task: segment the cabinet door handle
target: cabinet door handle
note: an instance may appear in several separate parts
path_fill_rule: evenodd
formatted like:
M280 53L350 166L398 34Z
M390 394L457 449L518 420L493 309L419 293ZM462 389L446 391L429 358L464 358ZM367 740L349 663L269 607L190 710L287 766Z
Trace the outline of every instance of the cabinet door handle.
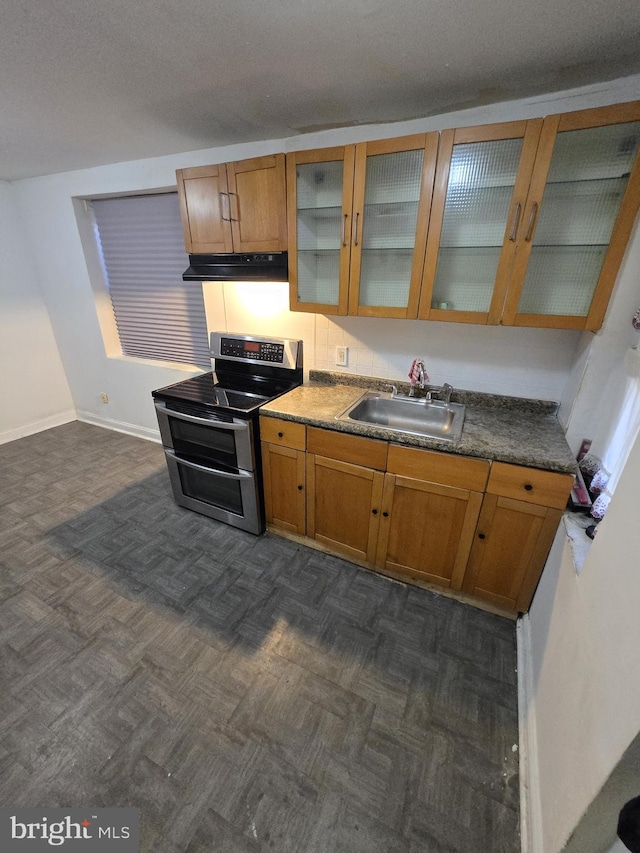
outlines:
M347 238L346 236L347 232L347 228L348 214L344 214L343 217L341 242L343 247L347 247Z
M515 207L511 230L509 237L509 241L515 241L516 239L520 217L522 204L518 202Z
M523 488L527 491L532 491L533 489L533 485L529 484L525 484Z
M387 518L389 516L389 512L387 511L385 511L382 513L383 517Z
M479 533L478 536L479 539L484 540L486 537L487 536L483 533Z
M303 491L303 485L298 485L297 487L298 491Z
M354 222L354 231L353 238L354 246L358 246L358 228L360 212L356 212Z
M238 195L235 193L230 192L227 194L230 200L229 206L229 210L230 220L240 222L240 217L239 202ZM234 218L231 206L231 199L233 198L235 206L235 210L236 214Z
M283 438L283 432L278 432L277 435L279 438Z
M220 209L220 214L223 221L231 222L230 204L229 194L222 192L219 193ZM229 215L227 218L224 214L224 199L226 197L229 211Z
M378 510L376 509L372 509L372 513L373 515L377 515L378 514Z
M530 214L527 226L527 229L525 237L525 241L530 242L532 238L537 215L538 209L538 205L536 201L532 205Z

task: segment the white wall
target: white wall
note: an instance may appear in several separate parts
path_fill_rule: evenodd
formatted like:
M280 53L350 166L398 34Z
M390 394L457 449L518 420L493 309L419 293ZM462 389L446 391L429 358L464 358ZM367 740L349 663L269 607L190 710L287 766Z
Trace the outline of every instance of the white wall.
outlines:
M560 411L561 417L567 425L567 440L577 454L582 438L594 439L593 452L599 455L606 446L615 425L626 374L624 368L626 350L631 346L639 346L640 333L631 326L631 319L640 305L640 227L637 226L628 246L603 326L597 334L584 333L577 346L576 356Z
M638 520L637 485L640 478L640 438L634 445L613 498L579 576L575 575L570 550L561 526L524 627L530 653L531 679L527 711L529 736L534 745L531 793L532 801L532 836L538 840L530 849L536 853L558 853L576 825L640 729L640 527Z
M493 326L471 326L438 322L395 320L370 320L366 318L328 318L320 316L317 321L315 355L317 368L384 377L393 380L406 380L413 358L422 357L433 385L448 382L457 388L531 398L558 401L562 398L580 337L578 332ZM335 367L335 346L349 346L349 366L345 368Z
M29 247L19 220L19 213L12 185L0 181L0 401L0 444L75 419L75 410L50 321L37 280L35 267L31 261Z
M159 189L175 186L175 168L240 159L276 151L309 148L448 127L537 116L631 99L637 89L638 77L593 87L398 124L339 129L282 140L246 144L120 164L21 181L14 185L30 244L35 248L35 260L75 403L80 417L151 436L157 433L149 392L154 388L183 378L190 371L107 356L100 332L95 303L72 200L76 196L88 197ZM331 349L339 339L357 351L349 369L370 370L391 379L404 379L413 356L424 356L434 382L448 381L459 387L559 400L568 381L580 337L578 333L559 330L523 330L353 318L343 320L290 316L288 311L269 322L274 328L297 330L305 338L307 366L331 367ZM101 392L107 391L110 401L107 406L99 401ZM215 316L211 324L221 326Z

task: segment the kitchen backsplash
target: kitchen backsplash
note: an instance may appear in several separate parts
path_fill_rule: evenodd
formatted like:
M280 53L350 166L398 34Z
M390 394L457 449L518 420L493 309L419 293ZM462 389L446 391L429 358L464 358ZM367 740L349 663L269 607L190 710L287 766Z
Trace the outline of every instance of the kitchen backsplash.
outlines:
M315 369L350 373L400 380L406 379L413 358L420 357L424 360L432 384L450 383L457 387L484 392L522 396L531 398L560 400L574 356L580 333L567 331L478 326L434 322L356 318L330 318L319 314L316 318L314 361ZM335 365L336 347L348 347L347 367Z
M303 338L305 345L305 367L399 380L406 379L413 358L422 357L433 384L451 383L455 387L484 392L559 401L563 393L579 341L580 332L561 330L469 325L465 324L353 317L338 317L292 312L288 308L288 287L287 283L265 284L207 282L203 287L209 329ZM347 366L341 367L336 365L336 347L348 347Z

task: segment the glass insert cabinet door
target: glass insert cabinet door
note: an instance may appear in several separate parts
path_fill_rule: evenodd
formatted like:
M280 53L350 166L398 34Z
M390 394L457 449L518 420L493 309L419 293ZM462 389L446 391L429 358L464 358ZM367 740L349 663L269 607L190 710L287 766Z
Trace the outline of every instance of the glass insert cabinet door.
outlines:
M636 102L613 107L577 112L545 119L525 214L524 231L517 250L513 276L514 284L506 304L504 322L512 324L596 330L601 325L640 200L640 104Z
M417 314L438 145L438 133L430 133L395 139L357 144L356 149L349 302L349 314L360 316L378 316L404 318L415 318Z
M543 120L533 120L443 131L441 135L419 313L419 318L474 323L499 323L508 286Z
M417 316L417 312L439 134L430 133L335 148L293 153L287 156L290 299L291 309L330 314L408 318Z
M299 152L287 155L287 207L289 254L290 305L293 310L342 315L347 314L352 213L353 178L355 154L354 145Z

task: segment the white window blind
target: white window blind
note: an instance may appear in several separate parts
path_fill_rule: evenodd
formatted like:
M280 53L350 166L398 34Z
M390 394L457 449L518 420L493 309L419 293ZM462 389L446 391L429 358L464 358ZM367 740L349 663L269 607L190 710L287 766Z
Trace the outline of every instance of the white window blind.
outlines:
M177 193L156 194L92 200L98 245L101 252L105 275L113 307L123 354L129 356L210 367L210 360L202 288L198 282L183 282L182 274L188 265L188 258L185 253Z

